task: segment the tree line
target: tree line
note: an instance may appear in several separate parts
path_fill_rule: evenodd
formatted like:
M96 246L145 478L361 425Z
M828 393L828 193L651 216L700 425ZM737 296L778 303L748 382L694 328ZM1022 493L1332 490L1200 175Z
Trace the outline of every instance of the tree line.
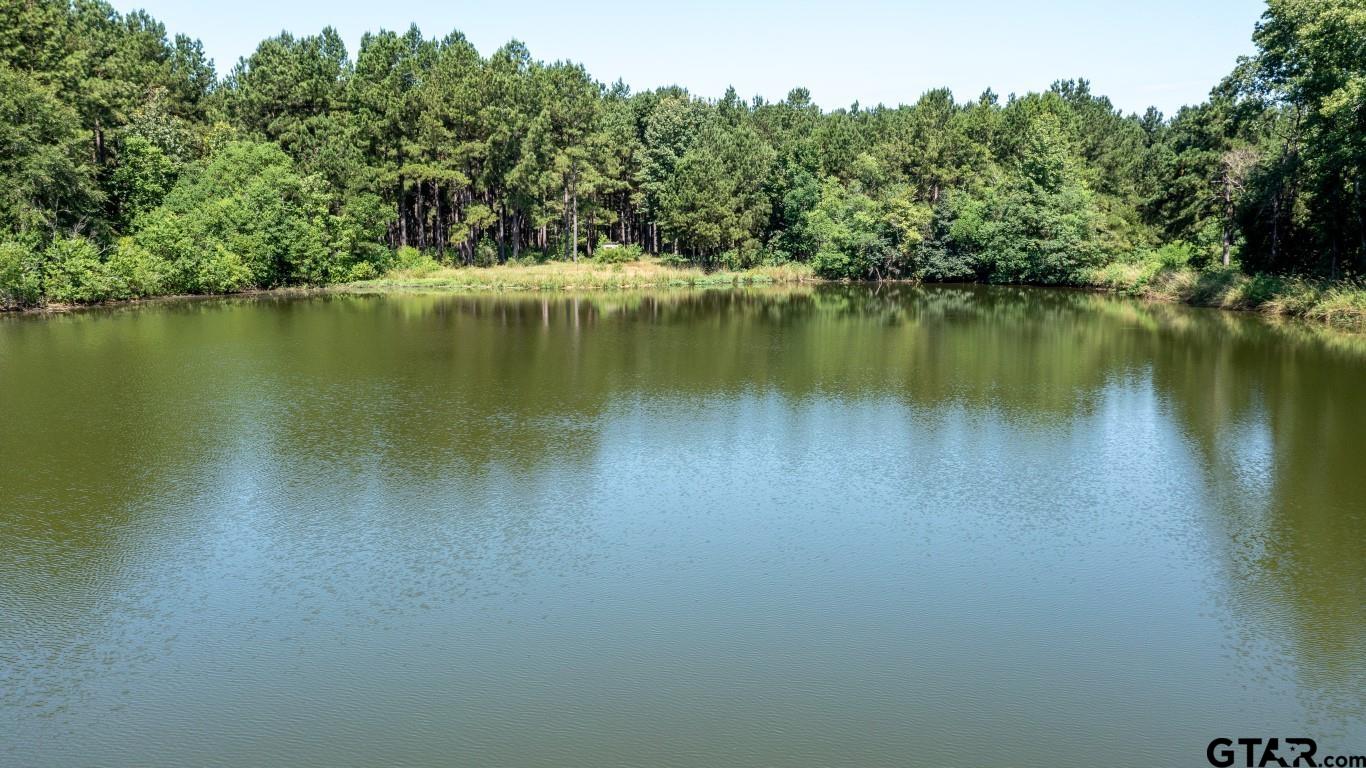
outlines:
M1271 0L1253 35L1258 53L1239 61L1205 101L1175 114L1124 114L1082 79L1060 80L1041 93L961 99L941 88L909 104L823 110L799 87L782 99L702 98L676 86L634 92L622 83L602 84L575 62L541 62L515 40L484 57L458 32L434 39L416 28L366 34L353 58L331 27L311 36L278 35L219 77L196 40L174 36L144 11L121 14L102 0L0 0L0 306L338 282L376 276L416 249L443 263L479 265L532 260L593 258L618 247L714 269L799 261L830 278L956 280L1066 284L1100 264L1163 248L1195 266L1340 278L1366 269L1366 10L1359 0Z

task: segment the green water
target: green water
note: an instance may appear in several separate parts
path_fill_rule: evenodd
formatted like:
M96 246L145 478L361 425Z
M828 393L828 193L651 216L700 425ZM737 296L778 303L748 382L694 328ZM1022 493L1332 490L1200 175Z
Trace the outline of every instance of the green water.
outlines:
M837 287L828 289L541 298L413 295L198 301L57 316L0 318L0 766L428 765L579 766L1205 765L1205 745L1216 736L1312 736L1325 754L1366 752L1366 342L1229 314L1042 289Z

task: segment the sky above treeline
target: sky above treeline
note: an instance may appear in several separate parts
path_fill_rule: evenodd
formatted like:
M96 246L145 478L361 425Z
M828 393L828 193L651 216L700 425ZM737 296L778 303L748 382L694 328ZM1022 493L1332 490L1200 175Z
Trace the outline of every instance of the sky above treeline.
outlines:
M930 88L947 86L963 101L990 87L1001 95L1044 89L1057 78L1085 77L1122 110L1140 112L1153 105L1169 115L1183 105L1201 102L1241 55L1252 53L1251 33L1266 4L1262 0L1149 0L1142 3L1084 0L1026 3L1007 0L938 0L934 2L761 0L727 2L669 3L611 0L492 2L409 0L240 0L234 3L202 3L183 0L114 1L121 11L142 7L167 25L168 32L200 38L221 76L265 38L279 33L314 34L328 24L338 29L353 56L363 33L380 29L404 30L414 21L429 38L459 30L485 55L512 38L524 41L538 60L578 60L599 81L622 79L636 90L677 83L704 97L719 97L730 84L742 96L780 100L794 86L805 86L822 107L908 103Z

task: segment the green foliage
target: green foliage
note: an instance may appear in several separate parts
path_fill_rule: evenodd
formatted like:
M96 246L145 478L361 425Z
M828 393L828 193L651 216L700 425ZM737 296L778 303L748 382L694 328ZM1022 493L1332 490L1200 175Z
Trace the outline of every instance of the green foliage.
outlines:
M119 240L108 257L106 265L109 274L117 287L117 298L132 298L154 296L167 292L168 287L167 278L168 264L138 244L134 237L124 237Z
M401 246L395 252L392 269L413 276L420 276L434 272L440 269L441 265L429 255L411 246Z
M62 303L91 303L156 295L164 292L164 263L136 245L130 238L123 238L105 257L95 243L84 237L63 237L55 239L39 253L17 243L0 243L0 307L36 306L45 300Z
M784 252L806 258L815 253L819 246L816 234L808 228L809 216L819 203L822 195L822 186L819 179L813 174L804 170L798 170L786 182L780 205L779 225L780 229L776 237L779 246Z
M817 275L835 279L885 279L923 276L921 260L934 213L930 206L918 200L912 188L906 185L892 186L878 198L866 193L858 182L847 186L829 177L815 207L804 216L802 230L816 249L811 261Z
M495 242L491 238L485 237L479 240L476 245L473 263L476 266L492 266L498 263L498 248Z
M978 250L988 277L995 282L1019 282L1053 284L1073 282L1103 259L1097 235L1100 216L1092 195L1079 174L1059 119L1052 112L1042 112L1030 121L1022 137L1015 164L1005 183L967 206L954 230L954 237Z
M966 282L976 280L983 269L979 254L968 244L955 242L953 235L954 227L963 212L978 210L975 206L975 199L970 193L951 191L929 213L929 220L920 239L912 248L912 275L919 280L942 282Z
M661 225L688 252L707 256L723 249L756 245L761 225L769 219L770 203L761 185L774 159L773 152L752 130L735 128L726 129L722 123L713 122L707 125L678 160L673 172L660 191Z
M19 242L0 242L0 309L9 309L37 305L42 301L42 283L41 260L32 250Z
M393 269L420 273L444 262L469 266L580 258L609 262L650 254L670 263L739 269L797 261L836 279L985 280L1061 284L1084 281L1117 264L1116 278L1157 263L1155 275L1182 271L1163 244L1180 243L1186 266L1203 269L1222 264L1263 271L1340 277L1366 269L1366 19L1357 0L1271 0L1254 36L1258 54L1241 61L1207 101L1173 116L1123 114L1084 80L1058 80L1047 91L1000 99L990 91L964 102L945 89L928 91L912 104L822 111L800 87L781 101L745 100L732 89L712 101L675 86L640 92L596 81L578 63L538 61L517 41L484 56L460 33L428 38L417 28L366 34L353 58L335 29L269 38L219 80L195 40L168 37L163 26L143 12L120 14L103 2L0 1L0 238L24 244L5 247L5 305L131 297L164 292L216 292L366 279Z
M380 274L374 263L365 261L355 263L344 281L349 282L355 282L374 279Z
M1277 271L1319 271L1335 278L1345 271L1366 271L1366 45L1366 13L1358 0L1271 0L1254 36L1259 54L1241 64L1225 87L1242 97L1247 121L1266 131L1259 137L1264 157L1250 172L1250 199L1243 202L1240 222L1249 242L1247 264Z
M1165 244L1152 253L1152 259L1163 269L1178 269L1190 266L1195 260L1198 251L1197 247L1190 243L1179 241Z
M811 260L812 266L818 276L835 279L861 279L877 276L897 259L888 230L888 226L875 200L857 189L849 189L831 177L824 184L820 201L808 215L806 227L816 245L816 251Z
M291 284L321 284L349 277L353 262L348 253L337 249L354 244L346 218L334 216L329 210L327 197L314 177L300 177L287 156L275 145L249 142L230 143L189 174L170 192L161 206L141 219L136 243L168 264L168 288L180 292L226 292Z
M43 286L46 296L51 300L63 303L90 303L124 297L117 280L101 257L97 246L87 239L81 237L57 238L48 246L43 255Z
M0 60L0 149L0 231L19 234L69 227L97 210L100 196L94 184L94 174L84 157L86 153L80 135L80 125L77 113L42 86L35 76L11 68Z
M160 204L174 182L175 168L170 158L157 146L143 136L132 134L123 139L117 164L112 171L107 186L114 210L113 223L124 232L137 217L149 212Z
M594 262L605 264L628 263L640 260L644 255L643 249L639 245L633 244L628 245L608 244L599 247L593 258Z

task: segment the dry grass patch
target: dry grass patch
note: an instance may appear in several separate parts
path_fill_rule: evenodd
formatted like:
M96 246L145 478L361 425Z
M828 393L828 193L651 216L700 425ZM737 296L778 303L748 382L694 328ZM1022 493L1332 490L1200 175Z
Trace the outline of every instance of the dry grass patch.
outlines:
M496 290L617 290L647 288L817 282L810 268L802 264L791 264L732 272L724 271L708 272L696 267L670 266L652 259L615 264L604 264L588 261L482 267L434 267L427 265L393 271L379 278L352 284L356 288L387 289L421 289L463 291Z

